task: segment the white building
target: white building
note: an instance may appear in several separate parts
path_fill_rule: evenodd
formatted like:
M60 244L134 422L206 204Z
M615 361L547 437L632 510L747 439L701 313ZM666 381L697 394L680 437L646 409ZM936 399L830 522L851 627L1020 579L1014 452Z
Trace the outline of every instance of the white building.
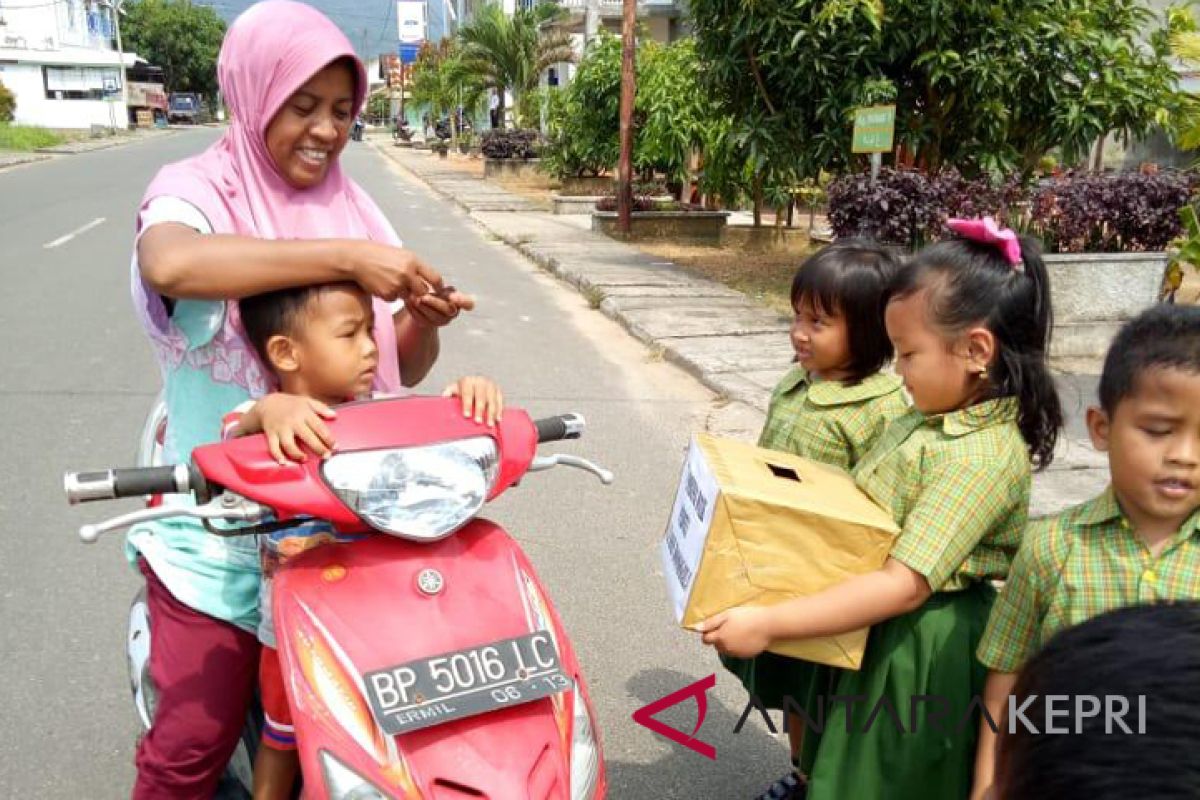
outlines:
M0 6L0 80L16 97L15 123L62 129L88 128L93 125L128 128L128 112L121 98L122 66L133 66L135 54L125 52L123 65L115 44L114 12L110 4L89 0L5 0Z

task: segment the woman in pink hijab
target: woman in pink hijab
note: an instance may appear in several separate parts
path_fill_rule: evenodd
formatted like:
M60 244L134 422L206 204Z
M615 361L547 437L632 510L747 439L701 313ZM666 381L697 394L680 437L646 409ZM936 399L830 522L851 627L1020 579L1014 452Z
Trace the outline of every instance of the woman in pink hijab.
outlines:
M354 281L376 297L376 341L381 355L375 390L394 393L423 379L439 353L438 329L474 303L445 285L438 273L404 248L375 203L343 173L337 161L367 92L366 73L345 36L316 9L290 0L267 0L248 9L229 29L219 57L218 78L233 119L222 139L199 156L165 167L149 186L139 211L132 280L135 304L162 368L168 415L165 456L169 463L186 460L195 446L217 440L224 412L271 389L271 380L247 340L237 312L239 298L293 286L340 281ZM209 798L237 742L257 674L258 552L253 537L226 539L209 536L191 520L172 520L138 526L129 532L128 557L146 578L152 637L150 672L159 693L153 725L138 747L135 798ZM305 441L310 433L300 423L295 437Z

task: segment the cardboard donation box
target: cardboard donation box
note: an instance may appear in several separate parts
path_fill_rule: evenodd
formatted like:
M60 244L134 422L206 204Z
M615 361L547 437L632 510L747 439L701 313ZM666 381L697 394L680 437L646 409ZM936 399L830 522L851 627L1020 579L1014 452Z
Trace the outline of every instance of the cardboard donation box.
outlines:
M660 553L677 622L688 628L726 609L741 605L769 606L794 597L817 593L850 577L882 567L900 530L891 517L858 488L847 472L795 456L701 433L692 440ZM860 668L869 628L835 636L773 642L771 652L848 669Z

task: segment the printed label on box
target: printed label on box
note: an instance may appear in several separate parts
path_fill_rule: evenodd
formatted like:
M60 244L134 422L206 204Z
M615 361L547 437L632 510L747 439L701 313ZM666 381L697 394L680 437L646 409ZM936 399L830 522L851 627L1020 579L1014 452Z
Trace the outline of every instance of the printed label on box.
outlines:
M662 558L672 604L678 621L682 621L695 577L699 567L719 490L718 484L697 443L693 441L688 452L674 506L661 548Z

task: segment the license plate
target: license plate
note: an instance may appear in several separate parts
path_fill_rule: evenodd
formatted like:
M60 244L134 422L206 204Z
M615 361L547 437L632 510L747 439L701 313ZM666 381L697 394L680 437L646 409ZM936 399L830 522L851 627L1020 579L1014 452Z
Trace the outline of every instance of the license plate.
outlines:
M368 673L365 677L367 696L376 720L387 735L396 735L503 708L526 703L571 689L574 682L563 673L552 637L547 631L540 631L532 634L456 651Z

